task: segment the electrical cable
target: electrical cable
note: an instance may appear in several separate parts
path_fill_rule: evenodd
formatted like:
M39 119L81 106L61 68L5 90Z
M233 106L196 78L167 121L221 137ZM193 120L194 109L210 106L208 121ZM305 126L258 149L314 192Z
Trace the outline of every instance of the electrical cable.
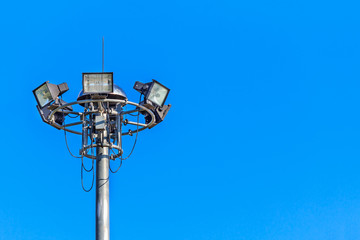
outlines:
M94 168L94 159L92 159L92 165L91 169L87 170L84 164L83 159L83 155L81 159L82 159L82 166L85 171L88 172L92 171Z
M68 145L66 131L64 126L64 133L66 146L68 151L72 157L77 158L82 158L82 156L76 156L72 154L71 150L70 150ZM65 124L65 121L64 122Z
M86 192L90 192L92 189L94 184L95 172L94 174L95 170L93 168L92 174L93 172L92 176L93 174L92 179L92 183L90 188L89 189L85 189L83 181L83 164L81 167L81 181L82 189Z
M120 164L118 168L114 171L112 170L110 162L109 163L109 168L112 173L114 173L119 172L117 171L121 168L122 164L122 160L123 159L119 158L120 162ZM114 155L115 153L113 150L113 149L110 150L113 152Z
M84 164L83 163L83 157L82 159L82 165L85 171L88 172L92 171L94 167L94 165L92 162L92 166L91 169L87 170ZM92 161L93 162L93 158Z
M137 142L138 135L139 119L140 112L139 110L137 115L135 115L129 114L132 116L137 116L137 128L136 137L134 143L134 144L131 151L127 157L126 158L122 158L122 154L119 158L120 160L120 164L118 168L114 171L112 169L109 163L109 168L112 173L116 173L120 169L122 165L122 161L128 159L132 154L134 149ZM140 94L139 104L141 101L142 94ZM112 148L111 150L115 155L115 153Z
M72 157L77 158L81 158L81 181L82 189L86 192L90 192L93 187L94 183L95 173L94 165L94 161L92 158L92 166L90 170L86 169L86 168L83 161L83 154L81 157L75 156L72 153L68 145L66 132L66 128L65 127L63 128L64 132L65 140L68 152L69 152ZM89 189L85 189L83 181L83 170L87 171L85 172L89 172L92 171L93 172L92 181L91 187ZM63 110L62 108L62 112L64 121L64 125L66 125L65 122L65 115ZM70 117L72 116L67 115ZM73 116L72 118L74 118Z
M65 115L63 109L61 109L62 111L62 113L64 121L64 128L63 128L65 140L66 146L68 150L68 151L72 157L77 158L82 158L82 156L78 157L80 156L77 156L73 155L68 145L66 131L66 129L65 124L66 126L65 119ZM61 106L61 101L60 104ZM61 98L62 100L62 97Z
M135 148L137 141L138 138L139 120L140 111L138 111L137 118L137 126L136 137L134 143L134 144L131 151L127 157L126 158L122 158L122 154L121 157L120 159L122 160L125 160L129 158L132 154ZM142 94L140 94L139 104L141 101Z
M111 164L111 160L109 163L109 170L113 173L114 173L118 172L122 165L122 160L119 158L120 159L120 163L118 168L114 171L113 169L112 171ZM108 124L110 124L110 119L109 114L107 114L108 118L107 117L108 121ZM116 155L116 154L112 148L110 148L113 154ZM114 138L114 142L115 144L115 140ZM111 140L109 137L110 141L111 141ZM119 150L118 150L119 152L121 151Z
M93 152L93 147L91 146L91 152L92 162L92 166L90 170L87 170L84 165L83 162L83 155L82 157L81 174L81 181L82 189L86 192L90 192L92 189L94 185L95 173L94 165ZM93 171L92 172L92 180L91 187L89 189L85 189L83 181L83 169L87 172ZM93 141L92 134L90 136L91 143L90 145L92 145Z
M80 156L77 156L73 155L68 145L66 132L66 128L65 127L63 128L64 132L65 140L68 152L69 152L72 157L77 158L81 158L81 181L82 189L86 192L90 192L92 189L94 185L95 172L94 165L94 160L92 157L92 166L89 170L85 167L83 159L83 155L79 157ZM119 166L114 172L112 169L109 161L109 168L112 173L114 173L118 172L122 165L122 161L128 159L132 154L135 148L137 141L138 138L139 120L140 111L138 111L138 115L134 115L129 113L129 115L133 116L137 116L137 124L136 135L134 143L131 151L127 157L123 159L122 154L121 154L119 158L120 162ZM87 190L84 186L83 175L83 171L84 170L87 172L93 171L91 172L93 173L91 187ZM110 118L108 112L107 114L108 118L107 116L108 126L110 122ZM64 125L66 125L65 122L65 115L63 110L62 110L64 121ZM93 142L92 134L90 135L91 141L91 146ZM93 147L91 147L91 155L93 158ZM69 114L67 115L71 118L75 118L78 116L70 116ZM141 101L142 94L140 94L139 104ZM115 154L115 153L111 147L111 151ZM103 108L103 104L101 103L101 104Z

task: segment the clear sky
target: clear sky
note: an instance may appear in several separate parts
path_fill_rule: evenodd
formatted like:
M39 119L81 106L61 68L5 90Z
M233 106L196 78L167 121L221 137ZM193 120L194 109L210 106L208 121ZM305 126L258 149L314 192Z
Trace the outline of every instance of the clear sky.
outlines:
M0 142L2 152L0 182L0 239L12 240L95 239L95 192L86 193L81 189L79 159L72 158L67 151L63 133L42 122L37 110L32 90L47 80L57 84L67 82L70 89L63 97L66 102L74 101L82 87L81 72L101 72L101 38L105 36L105 70L114 72L115 82L124 89L130 100L137 101L139 95L132 87L135 81L147 82L156 79L171 89L167 102L173 105L163 124L140 134L134 154L110 180L110 207L111 239L134 240L279 240L360 239L360 125L359 102L360 26L359 5L357 1L262 1L194 0L168 1L66 1L2 1L0 8L1 119L2 135ZM70 134L69 141L73 153L78 153L81 139ZM130 150L135 137L126 137L125 152ZM85 183L89 186L92 175L85 175Z

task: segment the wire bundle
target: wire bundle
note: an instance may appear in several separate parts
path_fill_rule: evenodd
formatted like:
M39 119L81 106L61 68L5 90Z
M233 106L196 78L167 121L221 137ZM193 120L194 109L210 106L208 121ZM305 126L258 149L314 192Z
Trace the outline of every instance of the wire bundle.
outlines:
M75 156L71 151L68 144L66 132L66 128L64 126L63 131L64 129L64 134L66 146L68 151L72 157L77 158L81 158L81 182L82 188L85 192L89 192L92 190L94 183L95 175L94 160L92 157L92 166L90 169L86 169L83 159L83 155L79 156ZM128 159L132 154L135 148L137 141L138 137L139 121L140 112L139 110L137 115L131 115L133 116L137 116L137 128L135 140L132 148L128 156L124 158L123 159L122 153L119 158L120 162L119 166L115 171L113 171L109 162L109 170L113 173L114 173L118 172L122 165L122 161ZM87 190L84 186L83 177L83 173L84 169L87 172L92 172L92 180L91 187ZM94 135L90 134L91 145L93 142L93 136ZM94 156L93 149L93 147L91 147L91 156ZM63 111L64 123L65 126L65 116ZM140 96L139 103L141 102L142 93ZM115 155L115 153L112 148L111 150ZM69 116L69 117L74 118L77 116L73 117ZM108 116L108 122L110 118Z

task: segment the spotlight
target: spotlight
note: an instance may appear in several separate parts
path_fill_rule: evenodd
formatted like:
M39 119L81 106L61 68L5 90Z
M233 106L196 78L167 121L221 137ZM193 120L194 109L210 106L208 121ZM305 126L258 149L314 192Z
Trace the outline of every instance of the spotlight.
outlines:
M157 81L153 79L152 82L148 83L145 84L137 81L134 86L133 88L144 95L145 96L144 105L153 109L157 106L162 107L163 107L170 90L170 89L161 84ZM150 101L151 103L148 102Z
M168 112L172 105L164 105L164 104L169 93L170 89L161 84L157 81L153 79L152 82L148 83L135 82L134 89L144 95L144 101L139 104L150 109L154 113L155 117L155 124L151 128L163 121ZM151 116L144 111L139 112L145 115L145 122L148 124L151 120Z
M67 83L64 83L57 85L49 83L49 81L47 81L41 85L33 91L33 92L38 103L41 108L52 103L53 101L64 93L69 90Z
M111 72L102 72L100 73L83 73L83 94L94 93L112 93L114 89L113 78L113 73Z
M52 111L56 108L62 105L66 104L66 102L58 98L60 96L64 93L69 90L67 83L63 83L58 85L52 84L47 81L34 90L33 91L35 97L38 104L37 108L43 121L51 125L51 123L48 118ZM56 124L62 125L64 121L64 117L68 114L64 113L58 112L54 114L54 120ZM74 109L70 106L63 109L71 111ZM56 128L60 129L59 127Z

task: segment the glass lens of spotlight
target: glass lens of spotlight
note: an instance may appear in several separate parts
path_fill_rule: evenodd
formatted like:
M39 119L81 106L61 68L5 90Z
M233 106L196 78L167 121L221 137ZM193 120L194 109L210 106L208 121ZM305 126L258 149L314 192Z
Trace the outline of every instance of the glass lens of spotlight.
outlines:
M45 83L36 90L35 93L41 108L43 107L50 102L54 100L52 97L48 87L46 83Z
M83 79L84 93L107 93L112 92L113 88L113 74L111 73L85 73Z
M166 98L167 97L168 89L165 88L159 84L155 82L148 97L149 100L158 105L161 106L163 105Z

